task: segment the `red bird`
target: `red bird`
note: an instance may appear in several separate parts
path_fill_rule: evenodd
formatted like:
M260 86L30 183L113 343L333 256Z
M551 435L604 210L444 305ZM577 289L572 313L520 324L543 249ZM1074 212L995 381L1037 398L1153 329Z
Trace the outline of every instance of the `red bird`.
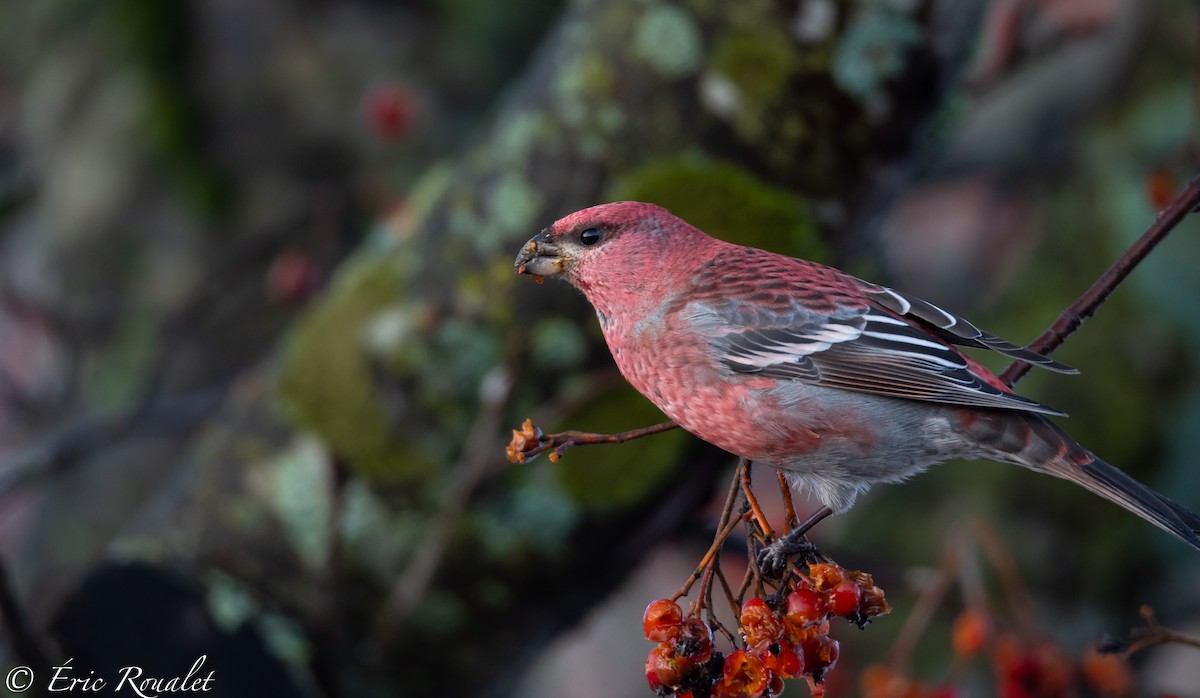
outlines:
M717 240L652 203L620 202L588 208L566 216L528 241L514 262L518 273L561 277L582 292L595 309L610 351L625 378L681 427L728 452L785 470L794 486L810 489L830 511L844 512L873 484L901 481L947 458L985 459L1016 464L1071 481L1122 506L1200 550L1200 518L1095 456L1043 416L1064 413L1014 393L987 369L959 351L958 346L992 350L1057 372L1074 373L1074 369L983 331L933 304L819 264Z

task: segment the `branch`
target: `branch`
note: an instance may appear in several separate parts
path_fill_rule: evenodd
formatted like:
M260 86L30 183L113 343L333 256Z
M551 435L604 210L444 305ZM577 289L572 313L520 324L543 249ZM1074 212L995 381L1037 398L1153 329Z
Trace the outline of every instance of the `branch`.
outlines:
M494 368L490 387L483 390L480 409L468 433L460 459L452 468L448 487L437 515L430 524L422 545L417 548L404 571L393 584L373 629L369 650L375 659L382 658L434 582L434 577L448 550L454 533L466 511L471 496L479 485L497 464L491 453L494 436L500 429L504 411L508 406L515 380L515 370L510 364Z
M1149 253L1170 232L1190 213L1200 209L1200 175L1193 178L1183 192L1159 214L1156 220L1130 248L1070 306L1062 312L1056 321L1028 347L1041 355L1049 355L1080 327L1083 321L1094 314L1099 307L1116 288ZM999 377L1010 388L1032 368L1029 363L1019 360L1012 363Z
M1134 629L1131 634L1133 639L1127 643L1123 641L1112 641L1102 644L1100 653L1119 653L1122 657L1127 658L1140 651L1160 644L1175 643L1189 646L1200 649L1200 637L1193 636L1164 627L1157 621L1153 609L1148 605L1142 605L1139 613L1145 623L1145 627Z
M557 461L570 447L598 444L616 444L678 428L678 425L670 421L643 428L612 434L604 434L576 431L566 431L547 435L530 420L526 419L520 430L513 430L513 438L506 450L508 461L517 464L526 463L547 450L551 451L549 457L551 461Z
M48 655L34 632L13 588L4 558L0 555L0 622L7 631L13 654L19 660L40 669L50 666Z

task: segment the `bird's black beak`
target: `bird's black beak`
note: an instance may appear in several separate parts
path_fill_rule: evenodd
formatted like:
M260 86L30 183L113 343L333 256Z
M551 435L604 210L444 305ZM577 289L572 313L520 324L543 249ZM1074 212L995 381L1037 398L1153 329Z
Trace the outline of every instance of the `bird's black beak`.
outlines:
M566 271L570 258L564 255L562 249L551 241L551 231L547 228L532 238L524 245L514 261L514 268L517 274L531 274L537 281L542 277L558 275Z

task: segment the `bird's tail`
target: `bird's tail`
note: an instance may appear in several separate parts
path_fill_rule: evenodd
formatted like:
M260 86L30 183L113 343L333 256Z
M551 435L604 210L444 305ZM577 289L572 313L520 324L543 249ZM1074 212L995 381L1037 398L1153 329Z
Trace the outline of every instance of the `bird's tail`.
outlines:
M1150 488L1086 450L1061 429L1040 415L1030 413L1016 414L1009 412L995 414L967 425L966 430L976 444L990 450L995 458L1016 463L1032 469L1071 481L1096 494L1121 506L1196 548L1200 550L1200 516Z
M1200 550L1200 516L1192 512L1163 495L1144 485L1119 469L1089 453L1091 460L1078 465L1078 476L1067 475L1063 476L1120 505Z

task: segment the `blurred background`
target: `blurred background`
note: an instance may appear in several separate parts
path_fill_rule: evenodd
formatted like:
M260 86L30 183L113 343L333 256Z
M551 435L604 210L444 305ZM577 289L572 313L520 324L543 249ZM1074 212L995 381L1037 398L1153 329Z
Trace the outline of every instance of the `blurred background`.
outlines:
M622 430L663 420L616 373L589 308L568 286L514 277L511 260L525 239L565 213L606 200L659 202L717 237L822 261L934 301L1015 342L1030 342L1139 235L1200 168L1197 135L1200 11L1188 0L607 0L412 0L109 0L44 0L0 3L0 631L0 668L73 663L80 675L138 664L150 675L182 675L203 654L218 696L646 696L641 610L680 587L708 545L734 462L680 432L512 467L503 458L509 431L528 416L547 429ZM956 561L969 583L942 598L903 671L963 695L994 695L1001 681L988 658L966 663L952 654L949 628L964 605L987 608L996 629L1074 657L1105 632L1124 637L1149 603L1165 625L1200 633L1200 554L1123 511L1068 484L999 464L955 463L862 498L855 510L818 527L815 540L844 566L871 571L896 609L866 630L835 628L844 650L830 681L832 695L860 695L863 668L881 663L958 533L985 525L1008 553L1031 602L1023 622L1010 609L1014 577L973 551ZM1087 447L1194 510L1200 509L1200 222L1187 220L1057 355L1083 375L1031 374L1020 391L1072 414L1062 424ZM1197 650L1164 646L1135 656L1136 695L1200 696ZM1078 675L1063 695L1091 694ZM736 541L725 555L731 570L744 549Z

